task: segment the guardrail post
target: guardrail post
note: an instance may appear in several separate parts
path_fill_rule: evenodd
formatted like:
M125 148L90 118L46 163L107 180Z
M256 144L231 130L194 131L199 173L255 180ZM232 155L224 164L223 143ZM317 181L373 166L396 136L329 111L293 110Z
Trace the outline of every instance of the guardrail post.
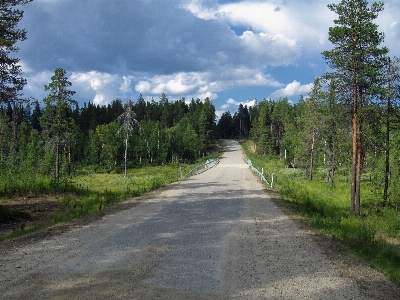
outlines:
M274 173L272 173L271 176L272 177L271 180L271 188L273 188L274 178Z

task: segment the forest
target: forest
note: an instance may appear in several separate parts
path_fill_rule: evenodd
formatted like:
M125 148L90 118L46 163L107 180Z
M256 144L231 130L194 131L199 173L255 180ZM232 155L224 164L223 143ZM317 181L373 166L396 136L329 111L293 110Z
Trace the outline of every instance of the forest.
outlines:
M0 6L1 13L0 40L0 194L4 199L23 197L32 193L57 193L61 190L71 193L63 199L71 216L101 208L125 197L146 192L150 184L155 188L167 183L163 179L154 186L148 182L133 193L128 186L128 182L122 184L123 190L116 196L106 189L97 194L95 202L82 186L82 174L106 174L133 179L132 171L153 174L161 170L155 168L193 164L216 151L216 139L237 139L241 141L246 152L268 175L277 174L277 188L282 195L299 203L304 200L305 214L329 232L369 246L374 245L377 228L393 237L398 237L400 222L398 215L400 202L400 59L391 56L388 48L381 46L385 38L374 22L384 7L383 2L374 2L347 0L327 6L339 16L329 30L329 39L333 47L322 54L330 70L315 79L311 92L296 99L264 99L250 107L240 104L236 113L224 112L217 121L215 107L210 99L169 99L163 92L158 99L145 100L142 95L133 100L109 99L108 105L96 105L89 101L80 107L74 99L74 88L62 68L56 68L50 82L44 86L47 96L41 100L23 98L22 90L26 84L18 58L13 56L18 50L15 43L27 39L27 32L17 26L24 14L15 5L26 4L31 0L4 1ZM12 214L0 207L0 219L9 220ZM86 197L91 199L85 209L82 199ZM392 276L398 280L400 271L396 269ZM334 202L343 196L345 200L340 204ZM372 223L379 218L387 223ZM303 190L313 185L313 192ZM323 202L326 193L330 198Z
M128 168L140 165L160 165L177 162L192 162L208 153L215 126L215 107L208 98L203 101L192 99L188 105L184 99L169 101L164 93L158 101L146 101L141 97L134 103L129 99L124 105L121 99L114 99L110 104L101 106L89 103L80 108L73 99L60 98L58 93L74 93L66 88L70 84L65 76L65 70L57 69L53 78L54 89L44 101L45 105L36 100L31 104L22 102L14 106L10 103L1 107L1 137L0 146L2 167L10 177L19 176L23 173L32 172L47 176L54 176L55 180L59 180L60 176L71 176L78 165L94 165L99 172L121 172L126 156Z
M126 169L149 165L156 166L178 163L192 163L212 152L215 139L238 138L250 138L254 143L254 151L264 156L277 157L285 162L283 166L306 170L308 180L314 179L316 170L325 169L325 181L332 186L338 173L350 175L351 199L350 210L352 214L360 214L361 183L366 176L376 185L376 202L383 206L398 207L398 177L400 163L398 159L399 125L399 58L389 56L389 49L381 46L384 40L384 34L379 32L375 20L384 7L382 1L369 5L367 1L345 1L327 6L340 17L329 30L329 39L333 46L332 50L322 52L330 71L315 79L312 91L307 95L303 95L295 104L287 99L265 99L250 108L241 104L232 117L230 112L223 113L217 123L214 105L210 99L169 99L163 92L158 99L147 101L141 95L135 100L110 99L107 105L95 105L89 101L80 107L74 99L75 92L71 83L66 76L67 70L56 68L50 82L44 86L47 96L41 100L23 98L23 87L27 84L16 54L18 50L16 43L27 39L27 32L17 26L24 14L16 5L28 4L30 0L6 1L2 6L1 75L0 96L0 163L2 188L35 181L43 176L57 182L72 175L83 166L90 166L95 172L116 173L127 173Z

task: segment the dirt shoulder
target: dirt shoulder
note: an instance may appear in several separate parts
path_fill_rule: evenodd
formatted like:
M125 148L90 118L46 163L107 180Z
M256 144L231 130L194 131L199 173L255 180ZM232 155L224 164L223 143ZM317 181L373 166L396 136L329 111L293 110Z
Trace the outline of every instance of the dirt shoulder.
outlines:
M360 289L364 290L367 295L374 299L400 299L400 288L383 274L375 269L371 268L368 264L352 254L350 249L335 237L327 235L316 229L311 226L294 211L289 206L287 202L280 197L278 193L270 191L268 193L275 204L283 210L285 214L295 221L300 228L312 235L314 240L322 250L325 255L337 266L340 274L343 278L347 278L356 282Z
M337 267L341 276L350 280L355 281L360 288L372 299L400 299L400 288L392 282L381 273L374 269L370 268L367 264L351 254L351 251L337 239L326 235L314 229L309 225L289 207L286 201L282 200L278 194L274 192L268 191L268 193L275 204L283 210L287 216L294 220L301 229L309 233L323 251ZM0 244L0 255L27 244L33 243L45 238L66 232L74 228L86 225L107 215L131 208L137 205L157 193L161 192L163 189L150 193L144 196L132 199L110 207L105 208L100 211L80 217L74 220L39 230L17 238L1 243ZM17 208L22 211L30 213L32 217L27 220L22 218L9 223L0 225L0 234L8 233L13 230L21 228L22 224L26 224L25 226L39 225L48 222L51 215L56 212L60 203L56 201L48 199L44 201L39 199L23 203L23 199L18 201L14 200L5 204L9 208Z
M48 237L58 235L78 227L83 226L100 219L107 215L113 214L133 207L144 201L155 194L160 192L165 188L160 188L159 190L150 192L145 195L127 200L112 206L106 207L99 211L84 215L72 220L53 225L49 225L53 217L58 211L62 203L56 198L41 198L29 199L29 204L23 199L14 199L11 201L0 203L0 206L10 209L17 209L22 212L27 213L32 217L28 218L18 218L5 222L0 223L0 237L12 233L14 230L27 229L34 227L41 228L20 236L0 243L0 255L12 250ZM39 227L44 225L44 229Z

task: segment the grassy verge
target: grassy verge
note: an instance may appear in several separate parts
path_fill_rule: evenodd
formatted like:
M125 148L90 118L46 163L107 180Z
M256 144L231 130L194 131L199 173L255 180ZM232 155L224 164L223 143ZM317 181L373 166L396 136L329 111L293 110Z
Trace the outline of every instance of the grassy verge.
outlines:
M13 222L19 221L22 225L18 227L11 233L0 236L0 242L43 228L76 218L83 215L98 211L130 198L136 197L181 179L181 172L184 177L193 167L204 163L207 159L221 157L225 144L218 143L213 146L212 154L197 161L193 164L174 164L162 166L148 166L128 170L126 178L121 174L96 173L89 167L79 169L73 177L65 178L57 184L46 178L37 178L24 185L24 180L16 180L0 186L0 202L5 204L18 202L17 208L24 204L34 210L34 204L30 205L33 199L46 199L40 202L57 202L56 209L48 212L43 218L43 222L37 223L24 221L32 219L29 213L16 208L10 208L6 205L0 205L0 223Z
M350 198L350 182L346 174L336 174L334 186L327 184L324 179L324 170L317 170L313 180L309 182L305 171L298 169L288 169L284 167L283 161L278 158L270 158L251 153L251 141L245 141L242 145L248 158L252 160L253 165L259 169L264 168L264 173L268 179L274 172L274 187L291 208L299 213L309 224L325 233L333 236L339 239L373 267L385 273L392 280L400 286L400 218L395 209L377 206L375 198L372 192L371 183L367 180L362 181L361 216L351 216L349 212Z

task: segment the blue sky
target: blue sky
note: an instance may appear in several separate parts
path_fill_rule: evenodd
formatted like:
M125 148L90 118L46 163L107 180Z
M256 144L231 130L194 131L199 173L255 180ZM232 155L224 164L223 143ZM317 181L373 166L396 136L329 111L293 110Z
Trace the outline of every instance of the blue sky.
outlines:
M235 112L240 103L250 105L265 98L277 99L287 97L294 103L311 90L314 79L326 72L326 65L321 52L331 47L328 37L328 30L336 16L326 6L330 3L338 3L338 0L250 0L244 1L214 0L35 0L22 8L26 12L20 26L28 31L28 40L19 43L20 51L16 55L20 58L25 78L29 81L24 90L25 95L41 100L46 96L43 86L49 83L55 68L61 67L65 69L76 93L74 97L81 105L89 101L98 104L106 104L117 98L136 101L141 93L145 99L159 99L161 93L165 93L171 101L184 97L188 100L209 97L213 102L219 115L225 111ZM389 47L391 56L400 56L400 0L388 0L377 21L380 31L385 33L385 45Z

